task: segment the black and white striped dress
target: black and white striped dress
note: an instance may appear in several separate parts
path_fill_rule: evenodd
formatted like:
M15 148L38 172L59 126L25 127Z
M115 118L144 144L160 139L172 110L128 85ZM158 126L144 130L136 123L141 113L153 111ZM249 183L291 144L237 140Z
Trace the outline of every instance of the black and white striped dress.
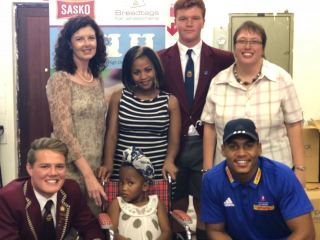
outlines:
M118 118L119 124L118 141L114 157L113 174L111 178L118 179L119 175L119 170L121 163L123 150L131 146L135 146L141 149L144 154L149 157L155 169L155 175L154 179L158 179L163 178L161 171L166 156L168 143L168 133L170 120L168 107L169 93L161 91L157 97L151 100L142 100L134 96L132 92L125 89L122 92L122 96L120 100Z

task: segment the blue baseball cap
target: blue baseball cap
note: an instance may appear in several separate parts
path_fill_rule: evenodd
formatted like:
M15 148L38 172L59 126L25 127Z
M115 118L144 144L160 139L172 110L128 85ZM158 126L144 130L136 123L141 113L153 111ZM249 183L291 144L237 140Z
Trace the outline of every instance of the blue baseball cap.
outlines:
M243 135L247 136L256 141L259 142L259 137L257 132L256 131L256 127L253 121L249 119L241 118L237 119L235 119L230 121L225 125L223 138L223 142L224 144L233 137L239 135Z

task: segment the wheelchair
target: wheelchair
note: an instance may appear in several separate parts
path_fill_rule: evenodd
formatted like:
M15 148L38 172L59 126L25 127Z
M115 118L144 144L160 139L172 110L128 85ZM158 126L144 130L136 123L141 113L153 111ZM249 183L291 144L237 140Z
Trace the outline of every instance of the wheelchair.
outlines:
M150 183L148 194L150 195L154 194L158 195L159 199L167 208L170 221L175 221L184 228L186 237L178 236L179 239L184 240L191 240L192 231L191 233L190 223L192 225L192 220L190 216L186 213L182 211L177 209L173 211L171 202L172 200L172 179L168 175L167 180L163 179L153 179L151 185ZM118 185L120 181L109 179L107 182L101 181L107 196L107 201L105 201L102 207L102 213L99 214L99 220L101 228L104 229L107 235L108 239L113 240L114 238L114 231L112 225L111 219L106 212L108 204L110 204L112 200L119 195Z

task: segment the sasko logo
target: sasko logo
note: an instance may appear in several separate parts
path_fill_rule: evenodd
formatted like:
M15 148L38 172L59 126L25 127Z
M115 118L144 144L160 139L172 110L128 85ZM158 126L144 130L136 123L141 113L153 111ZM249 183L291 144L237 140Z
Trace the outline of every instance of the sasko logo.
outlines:
M87 15L93 18L95 17L94 10L95 0L57 0L57 19L62 18L67 18L75 16L83 15Z

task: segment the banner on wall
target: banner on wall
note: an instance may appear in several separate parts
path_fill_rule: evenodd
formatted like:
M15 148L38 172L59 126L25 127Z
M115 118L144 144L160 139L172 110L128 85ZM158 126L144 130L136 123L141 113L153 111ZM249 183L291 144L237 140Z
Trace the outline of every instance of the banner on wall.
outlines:
M160 1L148 0L127 0L113 1L111 5L104 0L49 0L50 36L50 70L54 72L54 49L58 35L64 24L70 17L81 15L88 15L95 19L103 32L105 37L106 49L108 57L107 68L103 71L102 76L104 82L106 97L109 98L112 92L122 86L121 81L121 69L123 58L127 50L133 46L138 45L142 45L147 46L157 51L171 45L176 42L177 36L174 21L173 4L176 0L164 0Z
M156 51L164 48L168 46L167 42L171 43L176 41L176 30L174 25L173 10L173 0L153 1L155 0L127 0L115 1L111 4L107 4L105 0L49 0L50 8L50 65L53 70L53 66L54 48L59 32L66 21L71 17L78 15L88 15L94 18L104 33L108 57L108 69L117 69L121 68L123 57L127 50L131 47L137 45L144 45L150 47Z

